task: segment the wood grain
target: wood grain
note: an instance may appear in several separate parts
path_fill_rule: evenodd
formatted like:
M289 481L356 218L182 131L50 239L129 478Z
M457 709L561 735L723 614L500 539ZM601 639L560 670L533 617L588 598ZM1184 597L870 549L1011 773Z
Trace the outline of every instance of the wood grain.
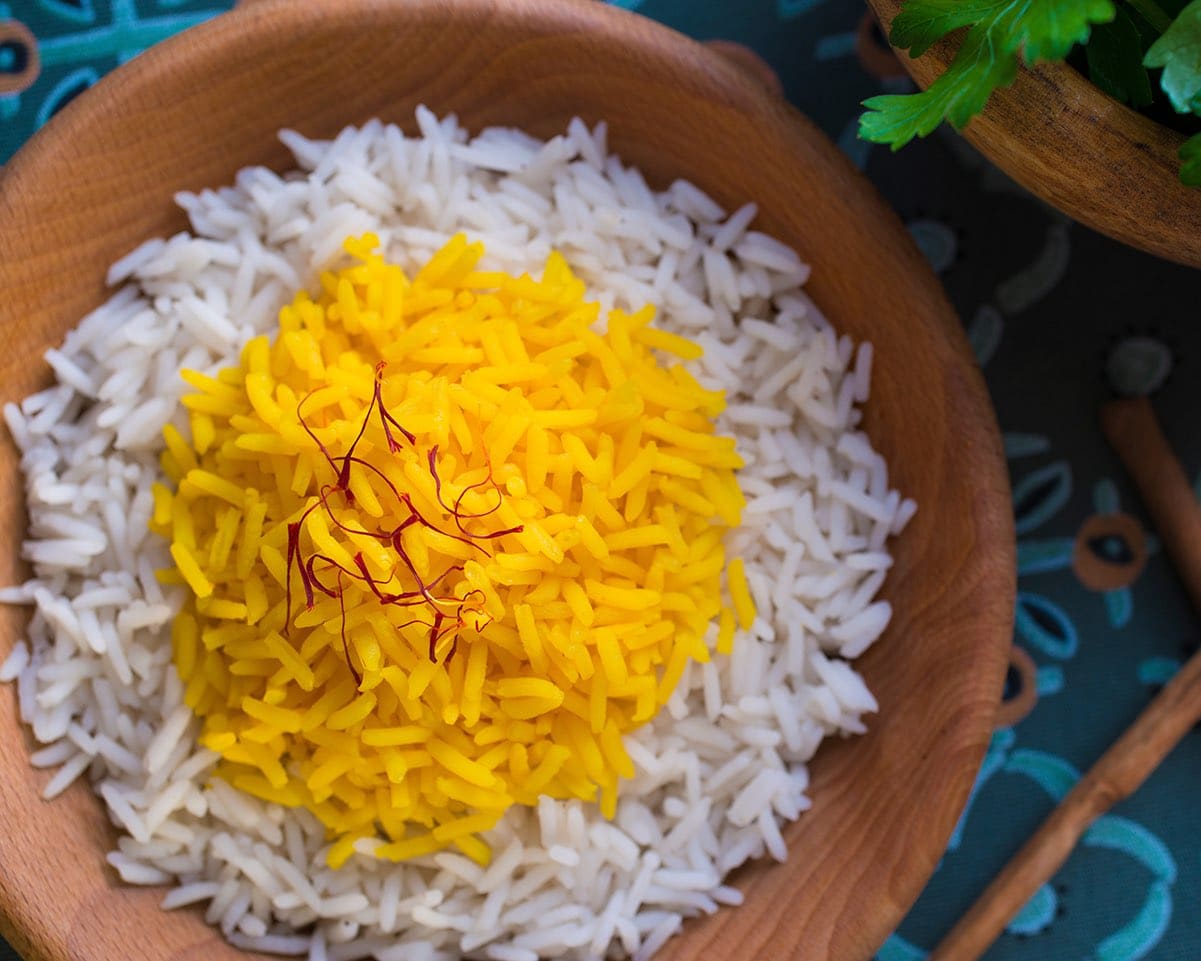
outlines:
M1201 655L1194 655L1140 716L1083 777L981 895L977 901L929 956L927 961L975 961L985 953L1037 890L1052 878L1069 857L1086 831L1099 817L1136 790L1201 718Z
M1004 172L1040 198L1084 224L1132 247L1190 266L1201 266L1201 189L1184 187L1178 180L1178 152L1184 137L1111 99L1075 70L1060 63L1046 63L1021 70L1013 86L995 92L985 110L968 124L963 135ZM943 40L917 59L898 51L900 61L921 87L926 88L949 66L958 45ZM901 6L900 0L867 0L887 31Z
M1086 830L1103 814L1138 789L1177 744L1201 719L1201 653L1195 654L1073 788L930 955L928 961L977 961L1040 887L1050 880L1071 854ZM1201 614L1201 507L1179 461L1173 455L1146 397L1110 402L1101 411L1105 435L1133 478L1141 498L1197 612Z
M824 747L813 768L815 807L787 835L795 855L786 866L757 865L740 874L746 905L688 925L663 958L864 960L882 943L933 871L964 802L988 740L1005 670L1014 601L1014 547L1008 487L997 427L963 333L935 278L897 220L860 175L812 125L711 51L649 21L598 3L512 0L258 0L146 52L70 104L12 160L0 181L0 395L20 397L48 380L39 355L102 298L105 266L147 237L184 225L170 200L175 190L223 184L249 163L287 164L274 132L283 125L321 136L376 115L410 126L417 103L456 113L471 129L502 122L548 136L574 116L610 122L612 144L659 186L685 175L730 207L752 198L762 205L761 227L795 246L814 267L809 291L840 329L876 344L875 387L865 426L893 467L895 482L923 505L900 543L887 590L897 615L886 637L860 663L882 707L869 735ZM11 692L0 690L0 728L11 749L0 753L0 825L21 826L0 849L0 906L5 932L32 961L235 959L193 913L161 914L154 893L122 889L102 859L110 840L100 808L82 784L54 804L37 799L46 775L29 770ZM13 449L4 446L0 509L10 531L22 530L21 494ZM0 554L0 582L16 576L16 547ZM10 614L0 637L1 657L21 627Z

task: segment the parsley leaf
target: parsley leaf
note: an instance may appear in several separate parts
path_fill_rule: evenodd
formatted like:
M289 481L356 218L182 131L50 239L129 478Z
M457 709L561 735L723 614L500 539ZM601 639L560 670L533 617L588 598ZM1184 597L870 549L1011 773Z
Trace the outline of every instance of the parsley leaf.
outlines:
M1024 49L1024 59L1028 64L1043 60L1063 60L1076 44L1088 42L1092 25L1111 21L1115 15L1115 5L1111 0L1033 0L1018 21L1019 43Z
M1178 113L1201 112L1201 0L1193 0L1177 17L1173 23L1149 49L1144 60L1144 65L1151 68L1164 67L1160 84Z
M1164 0L1127 0L1127 4L1139 15L1140 20L1148 26L1153 32L1152 42L1168 29L1175 16L1186 3L1180 3L1175 10L1170 13L1164 6Z
M1016 74L1017 59L994 47L992 31L975 28L971 30L948 70L920 94L880 95L863 102L867 110L860 118L859 135L866 140L889 145L896 151L915 137L928 135L945 119L960 128L982 110L993 89L1010 84Z
M1187 186L1201 186L1201 134L1197 134L1186 140L1180 149L1179 156L1181 161L1180 176L1181 182Z
M925 0L905 4L893 21L890 34L890 42L896 47L908 50L911 56L920 56L931 46L950 33L965 26L970 26L994 16L1009 4L1009 0Z
M1143 44L1138 26L1124 8L1118 8L1116 17L1111 23L1095 25L1085 51L1090 79L1102 90L1121 102L1137 107L1149 105L1153 99L1152 87L1146 69L1142 64Z
M1061 59L1077 44L1088 40L1092 24L1111 21L1115 15L1114 0L909 0L894 22L891 40L899 47L908 47L916 56L946 33L970 24L970 29L948 70L925 91L913 94L876 96L863 103L867 110L860 120L859 133L864 140L888 144L895 150L917 136L927 136L944 118L960 129L984 107L993 90L1011 83L1016 75L1020 55L1029 63L1042 59Z

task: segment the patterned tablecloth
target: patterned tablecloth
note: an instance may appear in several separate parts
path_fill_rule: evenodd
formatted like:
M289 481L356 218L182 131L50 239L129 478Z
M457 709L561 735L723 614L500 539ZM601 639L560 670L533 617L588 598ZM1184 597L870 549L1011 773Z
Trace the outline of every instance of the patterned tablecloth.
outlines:
M988 380L1007 444L1018 536L1019 590L1015 637L1003 714L967 811L940 868L913 911L879 953L878 961L920 960L1032 830L1199 643L1197 622L1127 479L1098 431L1097 406L1114 391L1153 394L1167 433L1201 492L1201 438L1194 419L1201 376L1201 329L1194 312L1201 275L1123 248L1073 223L1026 194L946 130L895 155L854 139L858 103L875 92L907 88L858 0L621 0L621 4L703 39L722 38L751 47L775 71L787 96L833 137L893 203L940 274L967 328ZM1100 820L1062 871L1034 897L987 956L990 961L1195 961L1201 957L1201 829L1194 800L1201 788L1201 735L1192 733L1137 795ZM226 0L0 0L0 163L72 97L145 47L233 5ZM0 961L17 956L0 941Z

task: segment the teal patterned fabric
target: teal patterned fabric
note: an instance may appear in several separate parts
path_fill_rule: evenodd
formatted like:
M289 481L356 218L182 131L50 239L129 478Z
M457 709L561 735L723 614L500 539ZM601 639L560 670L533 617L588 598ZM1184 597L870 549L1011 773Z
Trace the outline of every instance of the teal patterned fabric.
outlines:
M1198 646L1198 624L1127 479L1098 431L1097 406L1113 393L1152 394L1168 435L1201 490L1201 440L1195 414L1201 371L1201 327L1194 313L1200 275L1121 247L1073 223L1033 199L946 130L895 155L857 141L853 133L859 102L872 94L909 87L858 0L618 0L623 5L702 39L723 39L748 46L778 78L786 96L821 125L896 207L949 290L988 379L1007 445L1018 534L1019 598L1005 707L969 805L934 879L876 961L920 961L1063 795ZM1193 731L1140 792L1097 822L1063 870L1033 898L986 957L990 961L1197 961L1201 956L1201 736ZM163 38L232 6L227 0L0 0L0 163L61 107L114 67ZM0 942L0 961L17 958Z

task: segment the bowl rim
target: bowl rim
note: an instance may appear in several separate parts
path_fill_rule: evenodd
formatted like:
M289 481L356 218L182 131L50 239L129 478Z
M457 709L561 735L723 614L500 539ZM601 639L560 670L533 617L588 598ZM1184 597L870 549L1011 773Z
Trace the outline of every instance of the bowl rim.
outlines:
M164 41L106 75L97 84L70 103L26 143L0 172L0 221L14 198L45 163L58 163L77 130L91 123L89 109L95 94L120 90L122 85L146 87L156 77L175 70L178 56L193 56L198 41L240 34L267 36L276 29L271 17L284 10L292 17L313 22L329 16L346 19L387 8L438 11L455 4L485 8L510 18L544 24L548 16L561 19L562 24L617 33L628 18L642 16L592 0L302 0L245 0L239 6ZM933 321L948 339L948 350L969 359L966 337L929 266L905 233L898 218L875 189L815 125L784 101L776 98L719 54L663 25L648 21L637 37L649 57L662 54L658 46L667 40L687 50L689 67L716 73L767 117L787 122L791 141L806 140L859 195L860 206L882 221L892 224L903 246L896 255L931 278L938 316ZM1012 519L1008 499L980 504L976 525L997 553L992 562L1005 580L987 606L1001 612L994 638L978 642L979 672L973 679L973 690L1001 690L1010 633L1003 619L1011 616L1014 588ZM940 854L969 796L976 771L986 748L993 714L975 708L960 733L955 799L930 835L940 837ZM0 932L24 948L32 961L64 961L65 957L24 934L46 929L16 891L0 881ZM980 460L991 462L997 483L1007 492L1008 482L994 416L979 370L965 364L962 387L966 404L983 425ZM894 929L928 880L928 876L912 879L905 887L890 886L890 909L876 912L859 936L879 943ZM0 234L0 253L6 247Z
M988 159L1035 196L1071 218L1127 246L1188 266L1201 267L1201 189L1180 184L1178 153L1185 137L1112 98L1080 73L1063 62L1042 62L1032 65L1021 64L1014 84L994 91L985 109L968 123L961 134ZM893 47L902 66L922 90L928 88L950 65L959 44L946 37L918 57ZM887 37L902 0L867 0Z

